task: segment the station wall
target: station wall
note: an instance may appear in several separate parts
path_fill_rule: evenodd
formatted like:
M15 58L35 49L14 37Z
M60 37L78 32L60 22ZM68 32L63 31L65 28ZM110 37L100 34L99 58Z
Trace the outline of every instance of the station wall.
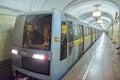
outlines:
M12 33L14 26L16 18L15 16L5 15L0 15L0 61L7 59L10 59L11 58L10 49L11 49L12 35L14 33Z

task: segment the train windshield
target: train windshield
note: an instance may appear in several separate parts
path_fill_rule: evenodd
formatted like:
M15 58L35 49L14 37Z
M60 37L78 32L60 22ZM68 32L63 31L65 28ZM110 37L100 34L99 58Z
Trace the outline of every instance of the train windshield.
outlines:
M51 28L52 18L52 14L42 14L38 15L30 15L26 16L25 24L24 27L23 42L23 48L34 49L45 50L50 51L51 39Z

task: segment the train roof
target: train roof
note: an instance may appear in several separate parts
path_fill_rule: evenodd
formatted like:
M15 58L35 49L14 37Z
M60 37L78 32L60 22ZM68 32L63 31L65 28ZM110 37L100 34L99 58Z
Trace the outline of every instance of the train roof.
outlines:
M59 10L51 10L49 11L37 11L29 12L21 14L22 15L26 15L39 14L45 14L52 13L56 12L56 11L64 14L67 18L67 20L69 20L75 22L76 22L81 25L84 25L84 27L89 27L99 29L99 28L94 27L96 26L91 25L87 22L77 18L72 15L69 14ZM19 14L18 16L20 16Z

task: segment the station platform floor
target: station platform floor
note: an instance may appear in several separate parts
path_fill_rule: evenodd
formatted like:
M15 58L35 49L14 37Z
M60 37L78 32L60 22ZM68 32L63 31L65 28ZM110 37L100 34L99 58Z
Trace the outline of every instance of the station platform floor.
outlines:
M100 37L92 46L85 54L85 55L83 55L83 60L81 59L74 65L62 79L63 80L120 80L120 54L117 54L116 46L104 32ZM86 57L89 57L90 56L91 53L92 57L89 59L89 63L83 65L87 65L82 67L81 67L83 63L83 62L80 61L84 61L84 56L87 55L88 53L89 55L89 56Z

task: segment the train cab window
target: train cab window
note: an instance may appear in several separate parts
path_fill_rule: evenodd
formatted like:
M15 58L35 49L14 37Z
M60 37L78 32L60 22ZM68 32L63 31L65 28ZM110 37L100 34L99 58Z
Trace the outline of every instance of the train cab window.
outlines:
M42 14L40 15L28 15L26 18L25 25L24 25L23 44L23 48L34 49L45 50L49 51L50 50L51 40L51 29L52 15L50 14L46 14L42 15Z
M61 50L60 55L60 60L62 60L66 58L67 56L67 29L66 22L62 22L61 33L61 48L60 52Z

